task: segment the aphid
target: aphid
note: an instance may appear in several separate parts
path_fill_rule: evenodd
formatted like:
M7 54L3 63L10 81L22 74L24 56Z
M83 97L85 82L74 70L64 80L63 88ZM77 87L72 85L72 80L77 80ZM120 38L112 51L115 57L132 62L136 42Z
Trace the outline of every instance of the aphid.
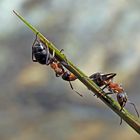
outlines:
M134 108L136 112L138 117L139 117L139 114L136 108L135 104L129 101L128 100L127 94L126 93L123 88L120 84L116 83L113 82L113 79L116 75L116 73L103 74L101 73L96 73L92 74L89 78L93 81L94 81L100 88L101 86L103 91L106 87L110 92L111 93L106 93L106 95L109 94L113 94L113 93L117 94L116 97L117 95L117 100L121 107L120 111L122 111L128 101L131 105L133 105ZM122 118L120 123L121 124L122 122Z
M69 81L70 86L72 90L73 90L78 94L81 96L83 95L81 94L75 90L74 89L70 81L73 81L77 79L74 74L71 73L67 71L66 72L62 64L68 65L67 62L62 62L62 63L58 61L55 57L55 52L54 50L52 55L50 52L48 46L44 44L44 43L37 39L37 37L38 33L37 32L36 37L33 43L32 48L32 60L33 62L37 62L43 65L50 65L50 67L54 70L56 77L60 77L61 76L63 80L68 81ZM64 50L62 49L60 52L61 52Z

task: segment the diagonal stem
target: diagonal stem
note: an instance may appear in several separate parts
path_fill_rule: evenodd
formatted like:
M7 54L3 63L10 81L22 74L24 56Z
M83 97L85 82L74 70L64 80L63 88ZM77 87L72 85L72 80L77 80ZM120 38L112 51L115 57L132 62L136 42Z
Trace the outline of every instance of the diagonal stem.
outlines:
M125 121L139 134L140 134L140 120L132 115L125 109L124 108L121 112L120 110L121 108L119 104L110 97L106 95L105 97L105 95L106 93L102 91L103 90L99 87L79 69L75 66L69 61L68 59L66 63L69 65L62 64L65 66L63 67L65 67L77 77L86 87L94 93L107 105L117 114ZM38 36L42 42L46 44L49 47L51 54L54 50L55 52L55 57L60 61L66 62L66 56L59 51L52 43L48 40L34 27L24 19L21 15L14 11L13 11L18 17L20 19L36 34L38 33Z

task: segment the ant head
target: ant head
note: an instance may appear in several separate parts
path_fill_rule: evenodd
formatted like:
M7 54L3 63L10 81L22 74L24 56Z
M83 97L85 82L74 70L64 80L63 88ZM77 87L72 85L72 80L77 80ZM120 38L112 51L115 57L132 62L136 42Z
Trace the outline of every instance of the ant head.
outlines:
M121 107L122 109L126 104L127 100L127 96L126 92L121 92L123 93L118 93L117 96L117 100Z
M45 47L44 47L42 43L38 42L33 46L33 52L36 53L41 52L46 53Z

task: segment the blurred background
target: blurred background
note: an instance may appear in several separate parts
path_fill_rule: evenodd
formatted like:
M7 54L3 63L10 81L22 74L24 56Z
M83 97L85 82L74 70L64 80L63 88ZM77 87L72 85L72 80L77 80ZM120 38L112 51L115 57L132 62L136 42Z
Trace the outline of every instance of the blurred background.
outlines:
M120 119L117 115L96 97L81 83L77 80L73 82L73 87L85 96L82 98L73 92L69 87L69 83L64 81L60 78L56 78L54 73L49 67L41 65L37 63L33 63L31 59L31 48L35 35L13 14L12 9L17 10L28 21L50 40L59 49L64 49L64 52L69 59L84 72L89 75L95 72L116 72L117 74L115 81L122 84L126 91L130 100L136 104L139 112L140 112L140 62L140 0L119 0L115 1L109 0L53 0L0 0L0 7L1 10L0 15L1 22L0 27L0 140L78 140L113 140L123 139L132 140L139 140L138 134L124 122L121 126L119 125ZM135 114L133 107L127 103L126 108L133 114Z

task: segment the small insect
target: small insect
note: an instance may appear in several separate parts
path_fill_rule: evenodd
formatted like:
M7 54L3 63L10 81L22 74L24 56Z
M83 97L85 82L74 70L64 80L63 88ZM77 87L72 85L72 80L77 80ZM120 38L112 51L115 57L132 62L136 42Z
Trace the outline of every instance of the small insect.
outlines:
M116 75L116 73L103 74L98 72L93 74L92 74L89 78L96 83L99 87L105 86L106 87L103 87L103 89L107 87L106 86L105 82L107 82L112 81L113 77L117 76Z
M65 71L62 76L62 79L69 82L71 89L75 91L76 93L82 97L84 96L75 90L74 89L72 85L71 81L75 81L77 78L74 74L69 72L70 71Z
M37 32L36 37L33 43L32 48L32 60L33 62L37 62L43 65L49 65L51 59L51 55L49 51L48 47L45 46L42 42L37 39L37 34L38 34Z
M103 91L106 88L111 92L107 93L106 92L106 96L108 94L113 94L113 93L117 94L116 97L117 95L117 100L121 107L120 111L122 111L128 101L131 105L133 105L134 108L136 112L138 117L139 117L139 114L136 108L135 104L129 101L126 93L123 88L120 84L116 83L113 82L113 79L116 75L116 73L103 74L101 73L95 73L93 74L89 77L92 81L94 81L100 88L101 86ZM120 124L122 124L122 120L121 118Z
M78 92L75 90L74 89L72 85L71 81L75 81L77 78L74 74L68 71L64 70L64 68L61 63L54 58L54 60L52 61L50 61L50 65L53 70L54 70L56 74L56 78L57 77L61 76L63 80L68 81L72 90L73 90L82 97L83 95ZM66 64L64 65L69 65L67 63L63 62L61 62Z
M63 80L68 81L69 81L70 86L72 90L73 90L78 94L81 96L83 95L81 94L75 90L74 89L71 83L71 81L73 81L77 79L76 76L68 71L65 71L65 70L62 64L68 65L67 62L62 62L62 63L58 61L55 57L55 52L54 50L52 54L51 54L47 45L46 45L37 38L38 33L37 32L36 37L33 43L32 48L32 60L33 62L37 62L43 65L50 65L50 67L54 70L56 77L60 77L61 76ZM59 51L61 52L60 53L64 50L63 49Z

